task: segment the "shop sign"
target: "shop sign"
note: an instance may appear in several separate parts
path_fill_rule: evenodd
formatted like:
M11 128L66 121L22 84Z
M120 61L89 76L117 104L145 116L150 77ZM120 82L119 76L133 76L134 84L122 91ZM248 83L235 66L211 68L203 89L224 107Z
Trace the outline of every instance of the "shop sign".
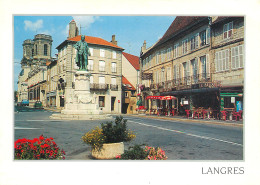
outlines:
M231 97L231 103L235 103L235 97Z
M186 100L184 101L183 102L184 105L188 105L188 101Z

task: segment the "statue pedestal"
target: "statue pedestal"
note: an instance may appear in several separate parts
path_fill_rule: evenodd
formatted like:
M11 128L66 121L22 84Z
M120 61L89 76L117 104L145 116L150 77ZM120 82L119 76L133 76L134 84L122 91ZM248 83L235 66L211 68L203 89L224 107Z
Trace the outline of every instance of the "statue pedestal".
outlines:
M75 89L72 97L66 97L65 108L65 109L61 111L61 114L54 114L49 118L54 119L58 119L79 120L84 120L103 119L108 119L112 118L102 113L102 109L101 111L97 103L97 97L94 97L90 92L90 73L86 71L77 71L75 75Z

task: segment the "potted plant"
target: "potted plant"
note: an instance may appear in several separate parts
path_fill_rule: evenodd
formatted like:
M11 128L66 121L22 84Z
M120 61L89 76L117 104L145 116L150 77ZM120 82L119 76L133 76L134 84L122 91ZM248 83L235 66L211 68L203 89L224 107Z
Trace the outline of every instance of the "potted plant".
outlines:
M122 115L121 117L116 117L115 122L114 124L111 120L111 122L106 122L105 124L101 123L101 129L100 127L96 127L96 128L86 133L82 138L83 141L88 144L91 145L92 152L92 156L95 158L100 159L112 159L116 157L118 155L120 155L124 153L124 143L122 142L126 142L130 141L136 137L134 133L131 130L127 129L127 123L126 125L127 120L123 119Z

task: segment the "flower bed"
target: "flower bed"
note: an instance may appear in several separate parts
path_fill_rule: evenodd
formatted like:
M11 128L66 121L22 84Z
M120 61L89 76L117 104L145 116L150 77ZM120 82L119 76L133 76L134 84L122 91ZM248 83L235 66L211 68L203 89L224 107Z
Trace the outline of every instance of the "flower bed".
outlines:
M132 148L132 146L127 150L121 155L117 155L116 158L116 159L131 160L166 160L167 158L167 156L165 154L165 150L164 152L161 148L157 147L156 148L154 147L145 146L145 148L141 147L143 145L136 145L134 146Z
M15 159L25 159L29 160L48 159L65 159L65 152L59 148L55 142L54 141L52 137L48 138L46 138L41 135L39 138L34 138L33 140L27 139L25 138L16 140L14 144L15 154Z

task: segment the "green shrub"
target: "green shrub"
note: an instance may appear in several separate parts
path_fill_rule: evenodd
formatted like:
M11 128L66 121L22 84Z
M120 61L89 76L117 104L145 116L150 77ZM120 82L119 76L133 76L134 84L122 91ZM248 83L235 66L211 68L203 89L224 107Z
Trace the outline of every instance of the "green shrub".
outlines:
M125 153L120 156L117 156L118 159L133 160L143 160L147 157L147 153L142 146L144 145L136 145L134 146L130 146L127 151L126 149L124 152Z
M127 130L127 123L126 125L127 120L123 119L123 117L122 116L118 117L118 115L115 120L115 124L114 125L112 121L110 122L106 122L105 124L101 123L102 131L102 132L105 137L105 143L111 143L124 142L129 141L135 138L135 135L129 130Z

